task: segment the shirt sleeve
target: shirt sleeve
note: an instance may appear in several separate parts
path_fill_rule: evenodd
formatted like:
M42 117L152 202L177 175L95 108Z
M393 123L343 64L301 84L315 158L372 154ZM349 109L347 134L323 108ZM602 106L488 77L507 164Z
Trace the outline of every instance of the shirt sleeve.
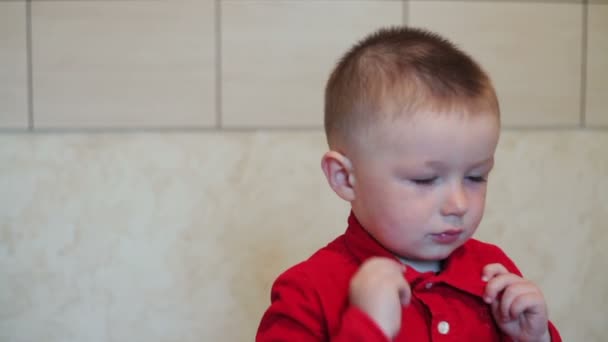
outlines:
M331 335L327 330L321 303L318 295L311 282L307 280L306 275L296 269L291 269L280 276L273 285L271 292L271 304L263 316L256 335L256 342L318 342L322 341L341 342L389 342L389 340L375 323L364 313L355 307L348 307L341 318L341 326L335 334Z

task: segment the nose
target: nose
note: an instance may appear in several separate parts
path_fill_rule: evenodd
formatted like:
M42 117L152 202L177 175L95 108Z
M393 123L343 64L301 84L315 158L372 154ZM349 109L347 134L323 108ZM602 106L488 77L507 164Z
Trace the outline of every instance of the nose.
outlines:
M462 183L458 182L457 184L453 184L448 188L446 196L441 209L441 214L445 216L453 216L462 217L467 212L468 208L468 200L467 195Z

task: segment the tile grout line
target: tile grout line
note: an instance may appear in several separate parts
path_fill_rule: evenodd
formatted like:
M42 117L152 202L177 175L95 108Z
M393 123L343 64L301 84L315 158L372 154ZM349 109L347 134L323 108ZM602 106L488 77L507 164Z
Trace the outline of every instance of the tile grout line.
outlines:
M215 54L216 59L215 64L216 107L215 114L216 118L215 131L230 131L230 129L224 129L222 121L222 49L221 14L222 10L221 5L222 0L215 0L215 45L216 49ZM32 0L26 0L26 47L27 69L27 84L28 92L27 97L28 131L34 131L35 126L34 119L33 59L32 14ZM587 76L588 34L589 0L582 0L582 31L581 54L581 68L580 106L579 123L578 127L583 129L587 128L586 115ZM402 0L402 23L406 25L409 23L409 9L411 1L406 0ZM539 127L523 127L522 130L537 130ZM261 131L269 128L261 127Z
M31 0L27 0L25 4L26 8L26 42L27 86L27 99L28 125L27 130L31 132L34 130L34 114L33 87L33 74L32 41L32 32L31 9L32 4Z
M215 70L215 106L216 122L215 127L221 130L223 126L222 117L222 96L223 98L222 89L222 51L221 36L222 38L221 29L221 0L215 0Z
M403 0L402 3L403 7L402 12L402 25L405 26L409 26L409 9L410 1L408 0Z
M588 22L589 4L588 0L584 0L582 8L582 30L581 53L581 73L580 78L581 82L580 87L580 128L587 128L586 116L586 112L587 108L586 104L587 98L587 73L588 43Z
M175 127L133 127L129 128L121 127L107 127L103 128L79 127L73 127L69 128L61 127L49 127L38 129L33 132L18 129L0 128L0 136L3 134L29 134L33 133L38 134L116 134L139 133L179 134L220 133L254 133L258 132L269 133L303 132L323 134L323 126L304 126L300 127L292 126L260 127L232 126L219 129L213 126L203 127L177 126ZM534 132L538 133L545 132L608 132L608 126L594 126L582 128L578 125L570 126L511 126L502 128L500 132Z

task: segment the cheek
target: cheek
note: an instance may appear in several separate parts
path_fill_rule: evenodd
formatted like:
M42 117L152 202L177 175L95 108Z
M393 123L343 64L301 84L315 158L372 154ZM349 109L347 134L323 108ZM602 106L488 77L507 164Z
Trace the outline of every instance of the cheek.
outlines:
M371 205L379 206L384 213L393 223L404 222L415 222L419 220L429 212L432 208L432 202L430 196L416 192L414 189L403 184L394 184L384 189L384 190L377 199L377 202Z
M439 206L435 196L430 192L422 193L414 191L410 191L410 193L406 194L401 193L398 199L389 204L392 209L392 216L396 222L394 223L408 227L419 227L426 224L437 212Z
M469 196L470 206L473 211L480 213L482 213L485 206L486 191L486 187L484 186L482 187L475 188L471 190Z

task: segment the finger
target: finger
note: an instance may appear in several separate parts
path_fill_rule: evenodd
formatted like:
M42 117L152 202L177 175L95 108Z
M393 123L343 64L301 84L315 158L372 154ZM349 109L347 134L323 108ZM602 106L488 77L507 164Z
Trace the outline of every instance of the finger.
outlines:
M396 279L404 279L405 265L402 264L393 260L385 259L382 263L380 267L382 271L380 271L383 276L390 277Z
M505 319L501 316L500 309L500 302L498 301L493 301L491 304L491 309L494 319L499 322L505 322Z
M524 295L538 293L537 288L531 283L525 280L513 284L507 287L503 293L500 300L500 307L502 318L517 319L519 312L515 314L513 312L514 309L513 304L515 300Z
M403 272L405 270L405 266L403 263L399 262L396 260L384 257L375 257L371 260L375 263L374 264L381 267L387 271L393 273L399 272Z
M525 281L520 277L511 273L507 273L496 276L488 281L485 289L484 300L487 303L491 303L496 300L500 293L506 289L509 286L518 282Z
M376 276L377 286L387 289L394 292L400 302L405 305L409 304L411 296L411 290L409 285L404 276L405 269L405 265L388 258L378 258L373 265Z
M498 263L492 263L494 264L489 264L485 266L482 270L482 281L487 282L496 276L503 274L509 273L509 272L502 264Z
M386 259L389 261L394 265L395 272L400 274L401 276L406 270L406 265L398 261L394 260Z
M509 315L514 318L518 318L521 314L526 313L533 315L542 315L546 316L546 310L545 301L542 295L538 292L526 292L514 298L509 310Z
M365 261L361 268L365 272L387 275L390 274L402 274L405 270L405 265L402 264L392 259L381 257L374 257Z

